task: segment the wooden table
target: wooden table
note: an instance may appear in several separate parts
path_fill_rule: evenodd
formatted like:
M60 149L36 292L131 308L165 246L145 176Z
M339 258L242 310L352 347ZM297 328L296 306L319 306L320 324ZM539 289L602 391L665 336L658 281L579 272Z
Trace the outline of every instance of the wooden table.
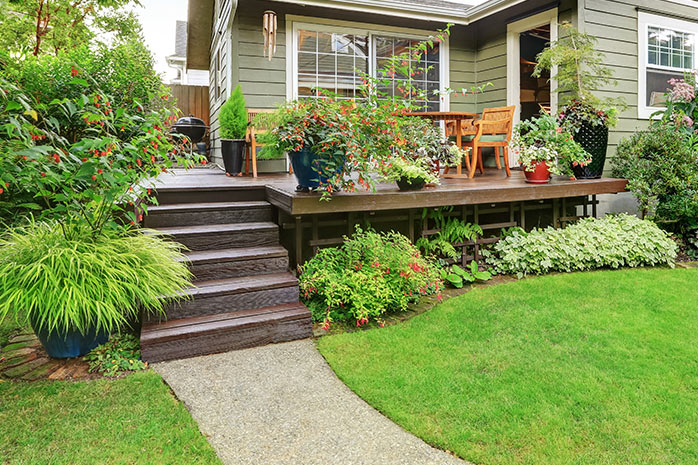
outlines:
M456 144L459 148L462 147L462 140L463 134L461 122L465 120L474 120L481 115L477 113L461 112L410 112L405 114L405 116L413 116L420 117L434 121L443 121L447 124L449 122L454 122L456 129ZM462 165L460 159L457 165L457 172L456 176L462 176ZM466 155L466 165L470 164L468 157ZM448 170L448 167L445 168L445 174ZM468 170L471 168L467 165Z

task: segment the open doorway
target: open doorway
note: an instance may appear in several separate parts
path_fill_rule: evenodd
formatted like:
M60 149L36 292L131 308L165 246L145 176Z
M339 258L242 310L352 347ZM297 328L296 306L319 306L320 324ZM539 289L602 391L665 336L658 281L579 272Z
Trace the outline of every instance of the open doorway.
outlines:
M544 111L549 113L551 109L551 95L550 76L549 72L543 72L539 78L531 77L537 62L537 55L542 52L550 41L550 23L520 33L520 76L519 80L520 86L519 98L520 102L520 120L526 120L538 116Z
M557 102L554 79L549 82L549 75L542 76L538 79L532 78L531 73L535 67L537 54L544 49L548 42L556 40L558 29L558 14L557 7L513 22L507 24L507 105L516 105L515 122L532 117L539 113L541 105L555 113ZM553 70L553 79L556 70Z

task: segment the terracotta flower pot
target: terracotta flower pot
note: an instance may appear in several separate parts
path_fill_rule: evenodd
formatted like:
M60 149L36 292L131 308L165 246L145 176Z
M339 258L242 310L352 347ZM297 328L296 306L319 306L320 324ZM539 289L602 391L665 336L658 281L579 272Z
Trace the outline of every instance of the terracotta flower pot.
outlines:
M526 179L527 183L541 184L549 182L551 174L548 165L544 162L539 162L535 167L534 171L529 171L524 168L524 172Z

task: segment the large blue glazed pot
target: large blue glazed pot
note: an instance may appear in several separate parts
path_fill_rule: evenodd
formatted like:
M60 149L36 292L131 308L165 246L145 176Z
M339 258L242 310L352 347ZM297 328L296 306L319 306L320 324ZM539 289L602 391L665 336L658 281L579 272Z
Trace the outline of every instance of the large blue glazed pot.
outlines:
M73 329L66 331L59 331L55 330L49 333L45 327L41 327L34 318L30 318L31 325L46 351L50 357L59 359L79 357L85 355L96 347L107 342L109 335L105 330L98 331L93 328L88 330L85 334L81 334L78 330Z
M321 158L313 151L309 148L305 147L300 151L289 152L289 156L294 173L297 178L299 186L310 188L315 188L319 187L321 183L325 185L328 181L327 177L319 174L313 167L316 167L321 170L326 162L325 160ZM334 174L338 173L342 170L340 167Z

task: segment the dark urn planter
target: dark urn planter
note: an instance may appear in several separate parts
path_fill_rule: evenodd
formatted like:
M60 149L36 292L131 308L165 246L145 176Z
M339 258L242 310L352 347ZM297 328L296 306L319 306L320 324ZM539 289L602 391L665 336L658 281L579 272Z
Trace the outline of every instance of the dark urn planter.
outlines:
M309 148L304 148L300 151L289 152L289 157L293 170L298 182L298 186L297 190L303 190L314 189L328 182L328 177L320 174L313 167L322 171L326 163L324 159L320 158L316 153ZM333 174L341 173L341 166Z
M240 176L242 169L243 155L246 141L243 139L221 139L222 147L222 153L225 171L227 176Z
M526 179L527 183L539 184L548 183L550 179L551 174L548 165L544 162L539 162L535 167L534 171L529 171L524 168L524 172Z
M593 126L587 122L583 122L579 130L574 136L574 140L579 143L586 152L590 155L591 163L585 166L573 166L572 168L576 178L581 179L592 179L601 178L606 160L608 141L609 128L604 125Z
M38 323L34 318L30 318L31 325L46 351L50 357L59 359L79 357L85 355L96 347L107 342L109 335L105 330L98 331L94 328L88 329L85 334L81 334L77 329L71 329L67 331L61 331L55 330L49 333L45 327L40 328Z
M421 190L425 186L426 182L424 179L409 179L402 177L396 181L397 184L400 191L410 191Z

